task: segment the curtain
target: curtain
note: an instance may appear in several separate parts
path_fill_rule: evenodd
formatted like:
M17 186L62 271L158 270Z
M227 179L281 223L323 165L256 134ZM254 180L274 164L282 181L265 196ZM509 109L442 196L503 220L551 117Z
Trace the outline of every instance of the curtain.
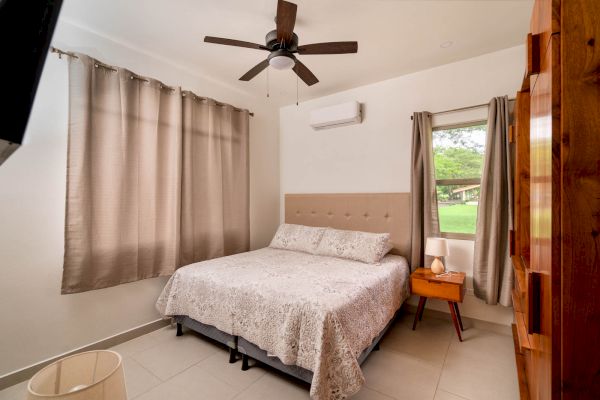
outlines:
M187 96L184 101L187 108L184 112L181 89L164 87L160 82L148 78L139 79L127 69L102 67L98 61L81 54L69 61L69 130L64 263L62 293L75 293L172 273L179 265L248 249L248 153L248 112L236 112L230 107L219 107L214 104L191 106Z
M489 107L486 148L481 184L481 192L478 209L473 272L473 281L475 295L490 304L495 304L499 303L505 306L511 306L511 292L513 285L513 272L509 255L509 232L512 227L512 175L508 133L510 121L508 96L494 98L490 101Z
M237 253L249 250L249 164L248 149L249 141L248 132L249 116L247 111L237 111L230 106L217 104L213 101L196 97L192 93L186 92L183 102L183 165L182 188L181 229L181 265L185 265L193 262Z
M431 265L432 258L424 254L427 237L440 236L437 199L433 154L431 114L427 112L416 112L413 116L412 149L411 162L411 269Z

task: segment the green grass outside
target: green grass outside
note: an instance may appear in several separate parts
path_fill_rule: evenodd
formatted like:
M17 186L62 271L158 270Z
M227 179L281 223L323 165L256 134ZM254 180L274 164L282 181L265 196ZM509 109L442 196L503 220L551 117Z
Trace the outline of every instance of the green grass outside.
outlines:
M474 234L476 229L477 209L477 205L472 205L456 204L458 205L442 206L439 207L440 230L443 232L464 233Z

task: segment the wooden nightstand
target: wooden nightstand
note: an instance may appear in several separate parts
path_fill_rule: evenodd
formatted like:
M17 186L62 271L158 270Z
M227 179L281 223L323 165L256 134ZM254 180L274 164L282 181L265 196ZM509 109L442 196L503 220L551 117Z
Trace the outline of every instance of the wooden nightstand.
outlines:
M453 322L459 339L462 343L461 331L464 330L459 310L458 303L463 301L465 290L464 282L466 274L462 272L453 272L450 274L438 277L428 268L417 268L411 275L411 290L413 294L420 296L419 302L413 325L413 330L415 330L417 321L421 321L427 297L436 298L448 302Z

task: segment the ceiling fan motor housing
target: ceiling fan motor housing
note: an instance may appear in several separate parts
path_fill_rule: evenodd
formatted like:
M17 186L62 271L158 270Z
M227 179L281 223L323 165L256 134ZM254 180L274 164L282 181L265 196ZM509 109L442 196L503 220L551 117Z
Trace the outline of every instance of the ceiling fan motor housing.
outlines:
M277 39L277 30L273 30L268 32L265 38L266 45L269 49L274 50L284 48L291 52L297 51L298 43L298 37L294 32L292 35L292 39L290 43L286 43L282 44Z

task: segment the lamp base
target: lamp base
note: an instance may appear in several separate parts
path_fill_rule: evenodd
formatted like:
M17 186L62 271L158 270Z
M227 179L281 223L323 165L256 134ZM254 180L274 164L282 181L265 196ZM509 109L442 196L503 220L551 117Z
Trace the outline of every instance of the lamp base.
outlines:
M445 272L445 268L443 263L442 262L439 257L435 257L431 265L431 271L435 274L441 274Z

